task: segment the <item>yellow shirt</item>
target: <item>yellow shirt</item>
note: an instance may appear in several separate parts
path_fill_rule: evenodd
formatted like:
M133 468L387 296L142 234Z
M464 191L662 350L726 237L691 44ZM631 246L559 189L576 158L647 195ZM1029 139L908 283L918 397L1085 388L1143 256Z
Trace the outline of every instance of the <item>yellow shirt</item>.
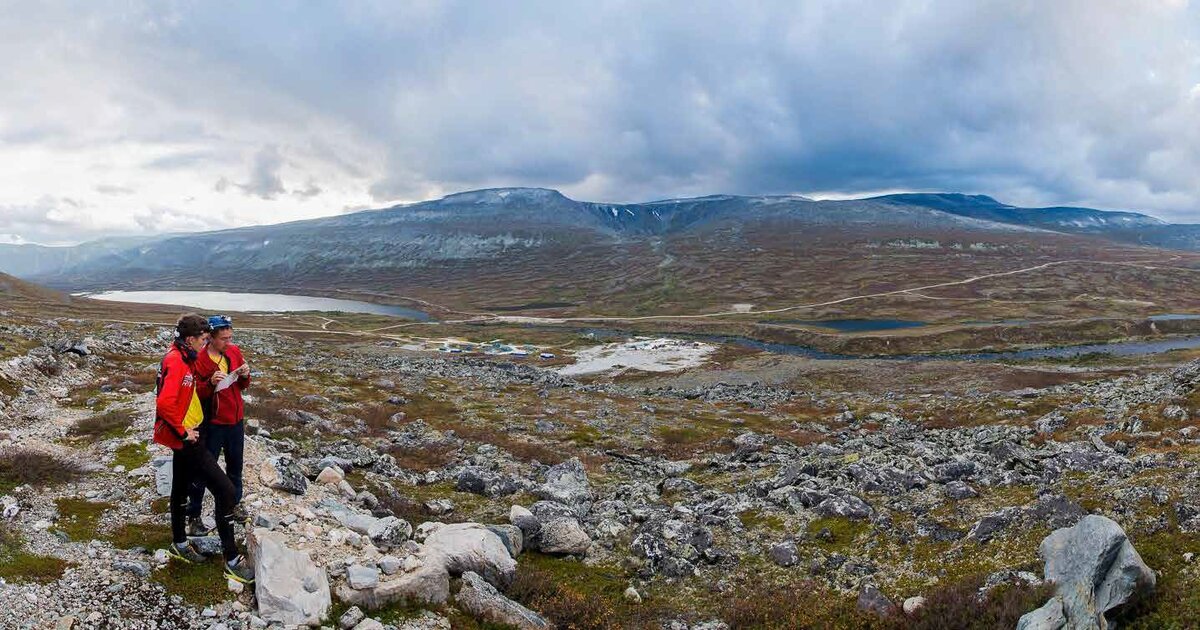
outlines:
M183 426L187 429L194 429L202 423L203 419L203 411L196 391L193 388L192 397L189 406L183 421Z

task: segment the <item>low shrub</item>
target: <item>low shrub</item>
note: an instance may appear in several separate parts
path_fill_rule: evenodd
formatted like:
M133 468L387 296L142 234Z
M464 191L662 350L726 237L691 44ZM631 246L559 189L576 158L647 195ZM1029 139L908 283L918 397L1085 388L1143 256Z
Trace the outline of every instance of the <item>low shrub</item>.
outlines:
M81 438L108 439L119 437L125 434L131 423L132 419L128 412L118 411L109 411L104 413L79 420L68 430L68 435L72 437Z
M51 454L25 448L17 448L0 454L0 494L7 493L19 486L27 484L38 487L45 487L58 485L78 479L84 472L83 466L75 462L61 459Z

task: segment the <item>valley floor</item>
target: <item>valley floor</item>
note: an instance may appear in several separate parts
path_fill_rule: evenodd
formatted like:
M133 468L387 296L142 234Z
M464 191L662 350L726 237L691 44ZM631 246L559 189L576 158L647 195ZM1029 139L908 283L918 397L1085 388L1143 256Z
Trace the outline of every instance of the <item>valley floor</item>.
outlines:
M505 546L472 567L533 617L562 628L1009 628L1050 596L1037 546L1048 533L1094 513L1116 521L1157 577L1157 590L1109 613L1124 628L1187 628L1200 614L1200 489L1196 464L1200 449L1200 365L1186 352L1144 360L1088 359L1051 363L815 361L722 347L684 371L564 376L551 364L407 350L400 338L333 333L328 317L299 328L277 319L237 334L256 375L249 399L245 502L251 517L239 536L274 536L324 570L333 605L322 616L331 627L356 603L381 624L404 628L495 627L498 622L471 605L457 576L443 601L405 582L431 564L434 548L454 524L479 523ZM0 326L0 587L0 627L248 628L282 624L262 592L230 592L216 562L192 568L162 561L169 529L154 464L165 452L148 443L154 370L166 344L165 328L140 315L55 317L50 309L12 311ZM540 332L538 341L569 349L588 344L576 331ZM279 490L275 472L286 469L306 478L300 495Z

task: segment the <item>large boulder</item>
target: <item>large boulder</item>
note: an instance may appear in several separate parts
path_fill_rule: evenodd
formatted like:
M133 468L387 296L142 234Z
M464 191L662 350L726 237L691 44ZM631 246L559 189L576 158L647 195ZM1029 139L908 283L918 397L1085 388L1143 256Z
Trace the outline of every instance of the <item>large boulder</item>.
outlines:
M373 588L356 589L349 583L342 584L337 590L338 599L349 604L371 609L379 608L400 601L437 605L445 604L450 595L450 577L444 565L438 562L427 562L419 556L412 564L412 569L403 573L383 579Z
M255 594L258 605L258 615L266 621L289 625L319 625L331 607L331 593L325 569L316 565L307 552L300 552L286 547L284 535L261 528L255 528L249 540L255 566Z
M265 459L260 465L259 470L260 479L263 484L273 489L279 490L298 495L303 495L307 490L308 482L299 466L290 455L282 454Z
M577 458L572 458L550 468L545 475L546 481L536 489L535 494L541 498L574 507L592 500L592 494L586 472L581 461Z
M458 606L472 616L483 621L524 630L544 630L553 626L544 618L520 604L509 599L476 573L468 571L462 574L462 587L455 599Z
M337 588L338 598L346 603L372 609L400 601L440 605L446 603L450 594L450 577L472 571L497 587L507 588L515 577L517 564L498 535L484 526L476 523L440 525L432 529L421 548L416 554L404 558L402 573L380 576L378 584L372 587L356 588L347 582Z
M426 538L423 548L426 563L440 561L451 575L459 575L467 571L475 572L500 588L507 588L515 577L517 563L500 537L485 526L477 523L447 524L435 530Z
M538 540L539 551L550 554L564 554L581 555L586 554L592 543L591 539L576 520L572 518L557 518L541 524Z
M1055 584L1057 594L1045 606L1022 617L1018 627L1027 630L1057 630L1064 627L1073 630L1101 630L1108 627L1104 615L1107 611L1153 592L1156 582L1155 574L1142 560L1119 525L1104 516L1090 515L1082 518L1072 527L1055 530L1041 542L1039 552L1045 563L1045 579Z

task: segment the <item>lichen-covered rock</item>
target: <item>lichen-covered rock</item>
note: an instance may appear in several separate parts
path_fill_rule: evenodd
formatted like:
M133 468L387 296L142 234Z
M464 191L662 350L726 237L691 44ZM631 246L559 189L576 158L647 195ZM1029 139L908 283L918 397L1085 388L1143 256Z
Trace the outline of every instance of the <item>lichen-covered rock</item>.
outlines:
M273 489L284 491L296 495L303 495L307 490L308 482L297 463L290 455L283 454L267 458L260 464L259 471L260 479L263 484Z
M552 467L546 472L546 482L536 489L535 494L541 498L574 507L592 500L592 494L588 478L582 463L578 458L571 458Z
M1082 518L1074 526L1055 530L1042 541L1039 552L1045 563L1044 579L1055 584L1056 594L1045 606L1024 616L1019 627L1031 630L1056 630L1060 627L1075 629L1102 629L1108 626L1104 616L1107 611L1153 592L1156 582L1155 574L1143 561L1118 524L1104 516L1090 515ZM1059 617L1055 611L1060 608L1064 622L1056 627Z
M458 606L472 616L483 621L513 627L522 630L543 630L553 627L546 619L522 605L507 598L476 573L468 571L462 574L462 587L455 599Z
M375 545L382 549L397 548L412 537L412 525L405 520L393 516L389 516L378 520L369 526L367 534Z
M542 524L539 536L539 549L542 553L579 555L586 554L591 545L591 539L576 520L571 518L557 518Z

